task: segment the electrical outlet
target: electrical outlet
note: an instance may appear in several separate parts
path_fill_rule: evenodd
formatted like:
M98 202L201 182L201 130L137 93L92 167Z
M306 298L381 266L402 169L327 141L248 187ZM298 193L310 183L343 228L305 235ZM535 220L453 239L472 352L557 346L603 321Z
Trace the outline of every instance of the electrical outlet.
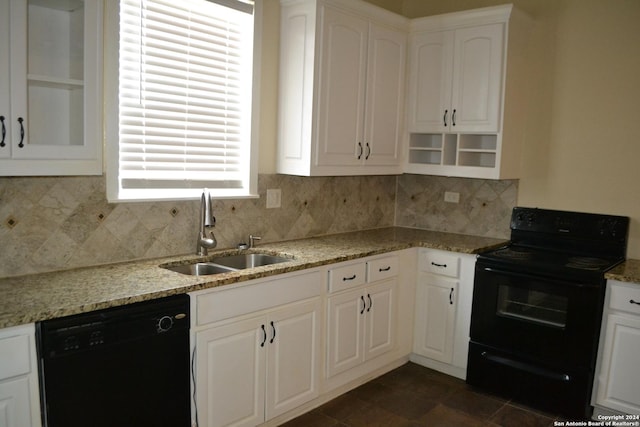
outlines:
M446 191L444 195L444 200L445 202L454 203L459 203L460 195L460 193L456 192L450 192Z
M281 206L281 189L267 189L266 198L266 207L267 209L276 208L280 208Z

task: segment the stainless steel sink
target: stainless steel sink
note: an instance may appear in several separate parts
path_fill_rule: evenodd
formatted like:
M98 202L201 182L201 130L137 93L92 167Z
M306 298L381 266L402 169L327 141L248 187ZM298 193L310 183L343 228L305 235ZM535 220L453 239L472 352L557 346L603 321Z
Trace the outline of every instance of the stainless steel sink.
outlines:
M290 259L273 255L258 253L250 253L246 254L232 255L213 258L211 261L212 263L236 269L244 269L269 265L290 261Z
M172 271L177 272L182 274L199 276L204 275L208 275L225 273L233 271L236 271L236 269L226 267L210 263L203 263L200 262L192 264L183 264L171 266L162 266L162 267Z
M169 265L161 265L160 267L176 272L187 275L197 275L195 276L218 274L251 268L265 266L290 261L292 259L261 253L248 253L246 254L240 254L215 257L210 262L198 262L187 264Z

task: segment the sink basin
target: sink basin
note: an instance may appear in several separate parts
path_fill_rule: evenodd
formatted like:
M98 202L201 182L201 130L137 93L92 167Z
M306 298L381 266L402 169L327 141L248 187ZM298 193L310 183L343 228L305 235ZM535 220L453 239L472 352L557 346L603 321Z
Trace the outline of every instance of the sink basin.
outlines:
M212 263L236 269L244 269L269 265L290 261L291 259L272 255L257 253L233 255L219 257L212 259Z
M275 264L290 261L292 259L261 253L248 253L235 255L221 256L214 258L209 262L198 262L189 264L167 265L161 265L160 267L182 274L199 276L225 273L245 269Z
M163 268L176 272L183 274L199 276L204 275L208 275L224 273L229 272L237 270L235 269L226 267L210 263L196 263L192 264L184 264L172 266L163 266Z

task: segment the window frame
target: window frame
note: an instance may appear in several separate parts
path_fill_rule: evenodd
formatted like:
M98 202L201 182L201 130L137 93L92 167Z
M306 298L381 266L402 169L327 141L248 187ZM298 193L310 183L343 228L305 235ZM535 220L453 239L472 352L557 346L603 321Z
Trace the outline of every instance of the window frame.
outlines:
M202 193L202 187L178 189L169 194L158 191L139 189L122 191L119 178L119 99L118 95L119 81L119 0L105 2L104 37L104 137L106 192L108 202L135 202L181 200L198 200ZM263 0L256 0L254 4L253 66L250 142L249 177L246 187L226 189L209 189L212 198L225 199L258 198L258 147L259 141L262 50Z

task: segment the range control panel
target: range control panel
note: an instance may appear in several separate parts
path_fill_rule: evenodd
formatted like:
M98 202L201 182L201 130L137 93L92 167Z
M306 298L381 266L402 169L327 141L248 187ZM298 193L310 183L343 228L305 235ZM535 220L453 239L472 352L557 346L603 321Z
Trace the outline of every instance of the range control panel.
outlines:
M544 209L516 207L512 212L511 225L511 230L520 231L528 231L558 235L565 235L573 238L595 240L626 240L629 226L629 217L565 211L549 210Z

